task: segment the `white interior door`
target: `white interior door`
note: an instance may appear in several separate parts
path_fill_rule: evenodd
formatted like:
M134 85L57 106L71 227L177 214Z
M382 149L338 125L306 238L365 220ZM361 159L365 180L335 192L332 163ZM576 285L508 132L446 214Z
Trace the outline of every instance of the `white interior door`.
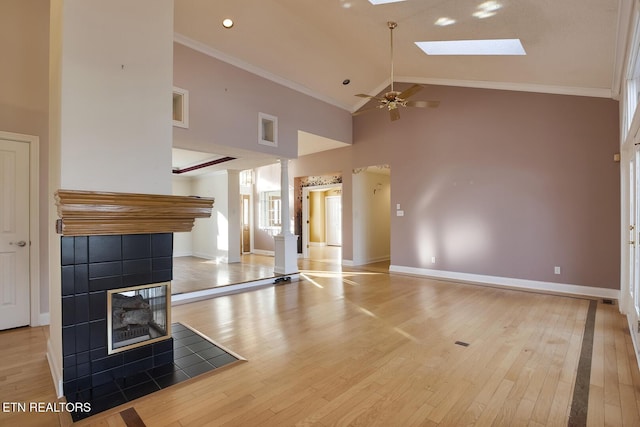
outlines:
M27 325L30 323L30 288L29 265L30 254L29 215L30 186L29 155L29 144L0 138L0 330Z
M309 187L303 188L302 211L302 253L303 258L309 258Z
M629 216L630 220L629 231L629 243L630 247L629 252L629 298L632 303L632 307L629 311L630 321L632 332L635 336L635 342L640 344L640 252L638 249L640 235L638 228L640 221L640 172L639 168L640 158L640 152L638 146L636 146L629 165Z
M341 218L341 196L327 196L325 199L325 204L326 244L330 246L341 246L342 241L341 240L341 225L342 221Z

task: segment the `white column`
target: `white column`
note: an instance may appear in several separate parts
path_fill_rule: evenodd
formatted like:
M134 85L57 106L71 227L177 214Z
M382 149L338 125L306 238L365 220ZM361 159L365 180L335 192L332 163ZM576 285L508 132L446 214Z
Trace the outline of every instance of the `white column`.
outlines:
M288 159L280 159L281 171L281 234L274 236L275 244L275 251L274 272L279 275L284 275L298 273L297 258L297 235L292 234L291 229L291 219L289 197L289 192Z

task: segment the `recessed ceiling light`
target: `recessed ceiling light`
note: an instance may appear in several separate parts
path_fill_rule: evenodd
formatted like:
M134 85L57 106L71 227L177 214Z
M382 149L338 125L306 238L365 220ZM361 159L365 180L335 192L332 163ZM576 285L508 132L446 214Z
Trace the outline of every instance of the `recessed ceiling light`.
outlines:
M440 17L435 21L435 25L440 26L446 26L454 24L456 21L456 20L451 18L445 17Z
M492 40L465 40L443 41L435 41L415 42L417 46L429 55L527 55L519 39L494 39Z
M225 18L222 22L223 27L228 29L229 28L233 27L234 23L232 19L228 18Z
M346 79L344 80L343 80L342 84L344 85L348 85L350 83L350 79Z
M404 0L369 0L370 3L374 5L384 4L397 2L406 1Z

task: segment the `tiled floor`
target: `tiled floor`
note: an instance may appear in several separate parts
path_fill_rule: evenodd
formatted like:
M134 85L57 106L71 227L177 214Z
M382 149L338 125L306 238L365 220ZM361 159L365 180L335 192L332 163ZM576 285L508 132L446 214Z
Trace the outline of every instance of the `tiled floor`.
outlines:
M141 373L93 388L87 395L78 396L78 401L91 403L91 411L86 413L78 411L72 413L74 421L96 414L167 387L230 364L239 360L238 358L219 347L187 327L179 323L173 323L172 328L172 334L174 341L174 363L155 368Z

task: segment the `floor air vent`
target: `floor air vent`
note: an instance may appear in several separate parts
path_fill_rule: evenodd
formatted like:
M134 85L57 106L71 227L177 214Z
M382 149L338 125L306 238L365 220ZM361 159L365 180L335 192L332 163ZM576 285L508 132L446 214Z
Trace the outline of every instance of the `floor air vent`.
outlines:
M602 302L604 304L611 305L615 305L615 300L611 299L603 299Z
M468 347L469 345L469 343L464 342L460 341L456 341L455 344L458 345L465 347Z

